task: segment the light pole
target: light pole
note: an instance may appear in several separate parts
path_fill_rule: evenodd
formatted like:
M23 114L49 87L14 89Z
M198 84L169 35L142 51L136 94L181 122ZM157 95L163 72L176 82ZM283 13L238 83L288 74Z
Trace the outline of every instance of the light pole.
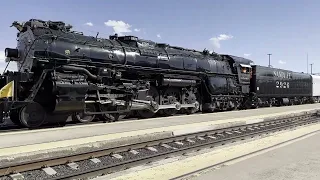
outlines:
M312 69L313 63L310 64L311 68L311 76L312 74Z
M267 54L269 57L269 67L271 67L270 62L270 56L273 54Z

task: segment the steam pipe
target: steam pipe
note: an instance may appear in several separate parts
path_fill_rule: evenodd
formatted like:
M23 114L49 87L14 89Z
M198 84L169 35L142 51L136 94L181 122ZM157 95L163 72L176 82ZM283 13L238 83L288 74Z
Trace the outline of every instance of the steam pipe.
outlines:
M87 70L87 69L80 67L71 66L67 65L63 65L62 67L61 65L61 69L66 70L78 72L86 74L88 77L89 78L95 80L100 80L99 76L94 75Z

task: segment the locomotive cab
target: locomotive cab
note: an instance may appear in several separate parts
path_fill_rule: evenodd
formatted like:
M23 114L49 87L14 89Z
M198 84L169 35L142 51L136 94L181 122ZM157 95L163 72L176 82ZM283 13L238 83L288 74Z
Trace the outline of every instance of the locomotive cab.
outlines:
M248 94L250 91L250 81L252 74L252 67L250 65L244 64L239 64L238 69L238 74L239 82L242 86L242 93Z
M241 63L240 67L241 65L241 73L244 74L251 74L252 70L251 66L246 65L242 65Z
M249 79L249 82L252 75L252 67L249 65L244 64L240 64L240 68L239 68L240 70L241 80L244 80L242 81L248 82Z

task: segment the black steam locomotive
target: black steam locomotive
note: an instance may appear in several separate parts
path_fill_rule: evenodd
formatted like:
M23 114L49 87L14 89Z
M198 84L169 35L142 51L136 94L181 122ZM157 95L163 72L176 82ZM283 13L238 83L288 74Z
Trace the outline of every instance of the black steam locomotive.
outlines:
M305 103L311 101L313 94L308 91L294 91L293 97L286 97L291 93L292 85L284 92L271 97L265 92L273 82L269 78L264 85L258 78L273 75L273 69L257 66L252 66L253 61L236 56L211 53L206 49L202 52L141 39L134 36L111 36L107 39L83 35L81 32L72 31L72 26L64 23L32 19L22 24L16 22L12 25L18 29L18 40L16 49L7 48L5 51L7 60L17 62L18 68L17 72L8 71L1 76L2 94L1 107L3 111L2 118L7 114L15 124L31 128L38 127L47 123L54 123L65 124L68 117L72 116L73 120L81 122L89 122L96 118L106 121L116 121L128 115L133 115L145 118L152 118L156 114L168 116L178 113L192 114L198 111L209 112L277 105L295 103ZM301 75L291 74L291 80L298 76L306 79L306 87L309 88L311 79L308 75ZM282 98L288 98L288 102ZM262 90L257 89L258 85Z

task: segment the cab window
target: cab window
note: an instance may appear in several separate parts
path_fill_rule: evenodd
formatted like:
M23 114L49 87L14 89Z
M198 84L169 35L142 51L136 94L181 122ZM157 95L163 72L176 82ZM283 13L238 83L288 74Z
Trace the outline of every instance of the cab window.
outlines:
M251 72L251 68L247 67L241 67L241 73L246 74L250 74Z

